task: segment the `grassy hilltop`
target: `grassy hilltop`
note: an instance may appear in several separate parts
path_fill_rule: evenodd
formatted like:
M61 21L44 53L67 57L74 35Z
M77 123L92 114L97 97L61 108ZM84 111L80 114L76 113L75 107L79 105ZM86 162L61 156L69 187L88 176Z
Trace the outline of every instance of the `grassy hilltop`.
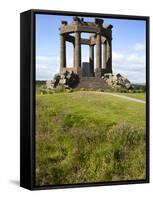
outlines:
M36 185L53 185L64 184L96 182L143 179L145 178L145 109L145 104L135 102L108 95L102 92L88 91L75 91L71 93L66 92L42 95L37 94L36 99ZM141 94L134 94L136 98L145 99L145 93Z

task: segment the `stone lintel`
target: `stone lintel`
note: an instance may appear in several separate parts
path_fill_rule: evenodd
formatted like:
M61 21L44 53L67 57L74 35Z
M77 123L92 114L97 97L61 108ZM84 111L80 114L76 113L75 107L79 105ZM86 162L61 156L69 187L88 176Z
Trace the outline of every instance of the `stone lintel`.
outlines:
M104 37L112 39L112 34L111 30L107 29L102 27L103 28L93 26L93 27L84 26L72 25L64 26L66 25L60 27L60 34L62 34L73 33L77 31L79 32L94 33L99 33Z
M81 38L81 44L88 45L90 45L90 40L89 39Z
M75 37L70 35L66 34L65 40L74 44L75 40ZM81 38L80 43L80 44L89 45L90 45L90 40L85 38Z
M66 25L62 24L60 28L58 29L60 29L60 33L62 34L67 33L72 33L77 31L81 32L94 33L101 32L101 27L98 27L94 25L92 26L90 25L89 27L88 25L74 24Z
M90 36L90 45L95 45L96 43L96 37L92 36L91 38ZM103 44L106 40L106 38L102 36L101 37L101 44Z
M96 43L96 38L94 37L90 37L90 39L82 38L81 39L80 43L84 45L95 45ZM74 44L75 40L75 37L67 34L65 36L65 40ZM102 36L101 37L101 44L103 44L106 40L106 38Z
M77 25L72 24L70 25L62 25L60 28L60 34L71 33L78 31L77 30Z
M82 32L90 33L94 33L101 32L101 28L100 27L92 26L86 26L84 25L80 26L81 25L77 26L77 31Z

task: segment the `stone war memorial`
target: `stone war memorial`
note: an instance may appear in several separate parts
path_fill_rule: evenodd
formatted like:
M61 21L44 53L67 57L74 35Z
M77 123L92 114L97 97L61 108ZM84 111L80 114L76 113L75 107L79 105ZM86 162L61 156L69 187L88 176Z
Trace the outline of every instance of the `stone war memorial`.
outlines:
M62 73L66 71L71 72L77 73L81 76L83 76L81 68L81 45L88 45L89 47L89 55L90 73L89 77L100 77L106 73L112 73L112 27L114 26L110 25L104 26L103 24L103 20L101 19L95 19L95 22L85 22L83 18L74 17L72 23L68 25L67 21L63 21L61 22L60 33L60 73ZM66 63L66 41L71 42L73 45L73 67L69 68L67 68ZM90 33L89 39L81 38L81 33L83 32ZM94 68L94 60L96 56L96 66L95 71ZM94 46L96 49L96 55L95 57L94 54ZM74 33L74 36L71 36L71 33ZM103 56L102 54L103 51Z
M56 87L57 85L62 84L67 85L73 88L75 87L82 88L91 88L95 89L99 88L106 89L111 89L113 85L118 85L122 87L130 87L130 82L125 78L119 74L115 75L112 74L112 30L113 26L109 23L108 25L104 24L104 20L102 19L95 18L94 22L90 22L84 21L84 18L75 16L72 21L69 25L67 21L61 21L61 24L59 28L60 42L60 67L59 74L55 76L52 82L52 87ZM66 46L66 42L72 43L73 47L73 66L67 67L66 54L67 56ZM89 48L89 62L82 62L82 57L81 46L86 44ZM87 38L82 38L80 33L88 33L89 37ZM71 82L71 84L68 83Z

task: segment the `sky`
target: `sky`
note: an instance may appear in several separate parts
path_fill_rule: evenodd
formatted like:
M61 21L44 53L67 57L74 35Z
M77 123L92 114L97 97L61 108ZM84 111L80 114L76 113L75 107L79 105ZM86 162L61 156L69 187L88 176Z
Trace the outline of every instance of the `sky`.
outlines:
M113 24L112 35L112 64L113 74L119 73L129 79L133 83L146 83L146 20L114 19L104 18L104 24ZM62 20L66 20L69 24L72 20L72 16L44 15L46 14L36 14L36 76L36 80L50 80L53 78L54 74L59 73L60 63L60 41L59 28ZM66 42L66 53L67 67L71 67L73 64L73 47L71 43ZM82 62L89 62L89 47L86 45L81 45L82 57ZM94 17L84 17L84 21L94 21ZM89 38L89 33L81 33L81 37L85 38Z

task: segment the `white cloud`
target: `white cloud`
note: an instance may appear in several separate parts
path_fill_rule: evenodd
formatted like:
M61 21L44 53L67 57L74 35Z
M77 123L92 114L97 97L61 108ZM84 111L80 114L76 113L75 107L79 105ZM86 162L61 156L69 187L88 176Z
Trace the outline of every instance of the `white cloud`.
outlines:
M113 58L113 60L117 62L123 60L124 59L124 55L121 53L112 51L114 52L112 52Z
M52 55L46 56L42 55L38 55L37 57L36 55L36 62L48 62L55 61L59 61L59 56L57 55Z
M40 61L50 61L50 56L36 56L36 60L37 62Z
M145 49L145 44L139 43L137 43L133 45L132 49L135 51L144 51Z
M144 64L145 60L144 54L143 56L137 53L133 53L127 56L127 61L132 62L130 63L135 63Z
M113 52L112 56L113 62L114 65L117 66L123 66L121 67L125 70L129 69L127 70L136 70L134 69L141 70L143 68L145 68L145 56L137 53L133 53L129 54L123 53Z
M141 45L137 43L138 44L133 45L129 53L128 49L127 48L127 52L118 52L114 51L112 52L113 68L113 72L116 73L120 73L124 75L126 77L132 82L145 82L146 68L146 58L144 49L144 45Z
M38 79L41 80L39 79L47 80L53 78L54 74L59 73L60 65L60 60L59 55L52 55L48 56L42 55L38 55L40 56L36 56L36 77L38 81ZM67 67L72 67L73 65L73 55L68 55L67 53L66 59L66 63Z
M36 67L36 79L39 80L49 80L53 78L54 74L58 73L58 69L57 66L53 66L40 64L37 64Z
M37 56L36 57L36 79L39 80L48 80L53 78L54 74L58 73L59 71L59 56L57 55L52 55L48 56L42 55L44 56L41 55Z

